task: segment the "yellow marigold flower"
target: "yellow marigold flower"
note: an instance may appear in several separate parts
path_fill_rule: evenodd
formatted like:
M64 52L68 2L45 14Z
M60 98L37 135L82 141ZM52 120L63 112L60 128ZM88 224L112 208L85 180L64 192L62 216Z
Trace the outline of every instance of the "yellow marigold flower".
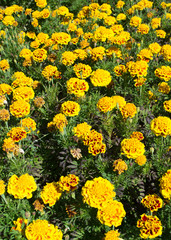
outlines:
M93 130L90 131L86 134L84 140L83 138L84 145L89 145L97 143L102 143L103 138L102 134L98 132L93 129Z
M140 78L134 79L135 84L134 85L135 87L139 87L143 85L146 81L148 79L141 77Z
M141 60L140 61L134 62L128 62L126 66L127 66L127 68L131 75L133 77L137 76L138 77L142 77L147 75L148 65L149 64L145 61Z
M103 60L103 58L105 55L105 48L101 46L99 47L93 48L91 51L91 57L93 61Z
M130 23L129 24L134 27L137 27L141 24L142 20L141 18L137 16L133 16L130 20Z
M105 238L104 236L103 240L121 240L121 238L119 238L120 234L118 231L119 230L112 230L108 231L106 234L105 232Z
M171 119L167 117L162 116L158 116L160 117L155 118L152 120L150 126L151 124L151 129L154 133L157 136L161 136L166 137L167 135L171 135Z
M27 118L25 118L20 121L21 128L22 127L23 127L27 133L31 133L31 131L35 131L36 129L36 122L32 119L29 117Z
M111 47L106 50L106 54L108 57L112 57L112 56L116 58L116 57L121 59L122 58L122 54L119 48L117 48L114 46Z
M48 9L43 9L41 12L41 18L46 19L50 16L50 10Z
M117 22L115 17L111 16L108 16L104 18L104 24L109 26L113 25ZM111 28L111 30L112 30L112 29Z
M130 138L135 138L139 140L140 141L142 141L144 138L143 134L140 132L133 132L130 136Z
M56 129L59 129L59 131L63 132L64 129L68 123L68 122L64 114L60 113L56 115L55 115L53 119L53 123Z
M56 66L49 65L47 66L43 69L42 74L48 81L51 81L54 76L55 79L60 78L61 78L60 75L61 74L58 70Z
M78 57L76 58L79 58L81 60L85 60L87 57L88 56L86 51L82 49L77 49L72 52Z
M165 17L167 17L165 18L171 20L171 13L166 13Z
M38 89L41 85L41 83L40 82L35 80L35 82L34 80L32 85L33 89Z
M101 69L97 69L97 70L92 72L90 79L93 85L95 86L99 86L101 87L109 85L109 84L112 80L112 79L110 74L111 73L106 70Z
M153 59L153 55L151 51L152 50L150 50L147 48L143 49L137 54L137 60L142 60L148 62Z
M29 100L34 98L34 92L32 88L30 87L25 86L23 87L22 85L21 87L15 88L13 91L13 100L20 100L29 101Z
M166 111L171 113L171 100L167 100L169 101L165 101L163 104L163 106Z
M31 14L33 10L30 8L26 8L25 13L26 16Z
M79 39L80 38L72 38L71 40L72 44L76 45L78 43Z
M158 54L161 50L161 46L156 42L151 44L150 43L149 48L153 54Z
M35 0L36 4L38 7L42 8L46 7L47 3L47 1L45 0Z
M91 74L92 70L90 66L85 64L79 63L77 65L76 63L73 67L73 69L77 77L81 79L85 79L88 78Z
M10 66L7 60L5 59L4 59L0 61L0 69L3 71L5 71L9 69L10 67Z
M55 239L62 240L63 235L62 232L58 227L51 224L46 220L42 220L38 219L39 220L33 220L33 222L29 224L26 228L25 233L27 239L29 240L44 239L53 240Z
M171 169L168 169L170 170L166 170L168 171L161 177L159 181L160 181L160 191L164 198L165 198L170 200L171 196Z
M7 84L3 83L1 84L0 85L0 95L5 95L6 94L10 95L12 91L13 91L11 86Z
M14 230L19 232L23 234L24 234L24 231L26 226L28 222L28 219L20 218L19 218L15 221L13 221L13 222L15 226L12 227L11 230Z
M0 38L2 36L4 39L6 35L6 32L3 30L1 30L0 33Z
M69 9L67 7L63 6L60 7L56 10L58 15L64 16L69 14Z
M158 91L165 94L169 94L170 90L170 85L169 87L168 83L164 82L162 82L158 84Z
M127 119L129 116L129 118L133 118L137 112L136 106L132 103L126 103L125 107L124 105L122 109L121 108L121 113L124 119Z
M152 93L154 92L148 91L149 99L152 100L158 101L156 99L158 98Z
M72 94L73 94L77 97L83 97L85 95L85 91L88 91L89 87L88 83L85 80L81 80L77 78L70 78L67 82L67 93Z
M102 26L101 26L97 28L94 33L93 38L94 41L98 41L105 42L107 39L110 40L112 36L113 38L114 34L112 30L113 29L107 29L106 27Z
M122 31L119 35L115 36L111 39L111 42L115 44L122 45L126 44L129 39L131 38L130 33L126 31Z
M13 152L14 152L16 145L13 139L11 138L6 138L5 137L4 142L2 146L3 151L8 152L6 153Z
M124 32L124 29L122 25L120 24L113 24L115 25L111 26L111 28L114 33L115 34L119 35L123 30Z
M82 193L81 193L83 197L83 202L85 202L92 207L100 209L101 208L107 205L108 201L109 202L111 203L116 194L113 190L114 190L114 185L109 182L108 180L101 177L97 177L99 178L95 178L92 180L88 180L82 188Z
M165 45L163 45L161 49L161 52L160 53L162 54L165 61L171 61L171 45L167 44Z
M49 39L49 35L42 32L40 32L37 36L37 38L40 44L42 44L47 43L45 42Z
M0 195L4 194L5 192L5 184L3 180L0 180Z
M122 153L120 154L126 155L127 158L130 158L135 159L140 156L144 154L145 150L145 145L138 140L139 139L133 138L129 138L131 139L124 139L121 143L121 151Z
M56 44L67 45L71 40L71 36L68 34L64 32L55 32L54 34L53 32L51 39L55 45Z
M37 19L35 18L33 18L33 21L31 23L33 27L38 27L39 24Z
M68 66L72 65L77 58L77 55L70 51L65 51L62 55L62 63L67 66Z
M121 110L126 104L126 102L124 98L120 96L114 95L116 96L112 96L111 99L113 100L115 107L119 106L117 107Z
M165 81L169 81L171 78L171 68L168 66L161 66L161 67L156 69L154 73L155 73L155 76Z
M28 32L27 31L26 36L31 39L36 39L36 35L35 32Z
M162 235L162 226L161 222L157 216L149 216L145 214L142 214L140 219L137 222L137 227L140 228L140 237L145 239L150 238L156 238L158 236Z
M2 21L3 24L7 26L12 25L16 24L15 23L15 20L13 16L5 16Z
M31 177L27 172L26 174L22 175L19 177L15 176L17 175L12 175L9 180L7 188L7 192L10 194L11 194L17 199L22 199L26 197L28 199L32 197L32 192L36 190L37 188L36 183L32 175Z
M125 2L120 0L119 0L115 6L117 6L115 7L119 9L122 8L125 4Z
M103 224L107 226L111 227L112 225L116 227L120 226L124 217L126 216L126 212L125 211L122 203L117 201L118 200L114 200L112 201L107 203L103 208L99 209L98 208L97 216L98 220Z
M7 133L7 137L8 136L13 139L14 142L18 142L23 139L26 138L27 134L27 133L23 127L14 127Z
M56 201L58 201L60 198L62 194L62 193L59 189L59 187L57 183L55 182L51 182L53 183L47 183L43 188L43 189L40 194L41 194L41 197L44 203L45 204L49 204L50 207L54 205L55 205Z
M156 30L155 32L157 36L157 37L164 38L166 37L166 32L163 30Z
M94 143L90 143L88 147L88 152L92 154L94 156L96 156L98 154L107 152L106 151L106 147L105 143L99 142L92 142Z
M112 13L111 9L111 5L106 3L103 3L102 5L98 7L102 13L103 12L104 12L108 15L110 15ZM96 4L97 4L97 3L96 2ZM89 6L90 6L90 5L89 4Z
M26 77L21 71L21 76L16 77L11 77L17 79L13 81L12 84L13 88L20 87L27 87L25 86L31 87L33 83L33 79L29 77ZM14 76L16 74L12 75ZM20 73L19 71L18 73Z
M61 105L61 109L62 113L66 115L67 116L71 116L69 117L73 116L77 116L79 114L80 110L80 106L77 102L71 101L67 101L65 102Z
M142 156L138 156L135 160L135 164L136 163L141 166L145 164L147 160L146 156L144 155L140 155Z
M34 106L38 108L41 108L45 103L44 99L41 97L36 97L34 100Z
M10 118L10 114L8 110L4 109L0 109L0 120L3 121L8 121Z
M41 48L39 49L34 50L32 54L33 54L32 57L33 55L33 60L37 62L41 62L45 60L47 57L47 51L45 49Z
M22 49L19 55L19 56L24 58L27 59L31 58L32 54L31 50L26 48Z
M151 25L153 29L155 29L161 26L161 18L153 18L151 21Z
M79 180L79 176L78 178L77 176L73 174L70 174L66 176L64 177L65 176L61 176L58 182L59 186L59 188L62 192L65 191L69 192L70 190L72 191L76 190Z
M19 101L14 101L10 106L10 113L17 118L21 118L27 116L30 112L30 104L28 102L21 100L17 100Z
M126 15L122 13L121 13L117 15L116 19L117 21L126 20Z
M148 34L150 28L149 27L147 24L139 24L137 30L137 32L143 34L141 35Z
M99 100L97 104L97 108L100 109L98 110L105 113L109 111L112 111L115 106L114 102L112 98L105 96L107 97L104 97L100 99Z
M162 208L163 203L162 199L155 194L150 194L146 196L142 199L141 203L147 208L150 209L151 212L158 211L159 208Z
M113 164L113 171L118 171L118 173L119 175L124 172L124 171L128 169L128 167L126 163L121 159L118 159L114 161Z
M122 76L123 74L127 72L125 65L117 65L119 66L114 67L113 71L114 71L116 76Z
M77 137L83 139L81 140L85 139L85 136L90 132L91 126L89 125L85 122L83 123L77 124L77 126L73 128L74 135L77 136Z

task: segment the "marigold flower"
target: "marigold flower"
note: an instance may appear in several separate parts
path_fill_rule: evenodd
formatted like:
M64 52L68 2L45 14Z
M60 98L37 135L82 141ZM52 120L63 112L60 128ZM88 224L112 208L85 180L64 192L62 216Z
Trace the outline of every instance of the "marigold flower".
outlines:
M167 100L169 101L165 101L163 104L163 106L166 111L171 113L171 100Z
M85 80L81 80L77 78L70 78L67 82L67 93L72 94L73 94L77 97L83 97L85 95L85 91L88 91L89 87L88 83Z
M55 128L58 129L59 129L59 131L63 132L64 130L64 129L68 123L68 122L64 114L60 113L56 115L55 115L53 119L53 123Z
M8 193L13 195L15 199L22 199L26 197L28 199L32 197L32 192L36 190L37 188L36 183L32 175L31 177L27 172L26 174L24 174L19 177L18 178L15 174L10 177L7 188Z
M153 29L155 29L161 26L161 18L153 18L151 21L151 25Z
M158 116L160 117L155 118L152 120L150 126L151 124L151 129L154 133L157 136L161 136L166 137L167 135L171 135L171 119L167 117L162 116Z
M119 13L116 18L117 21L126 20L126 15L122 13Z
M127 72L125 65L117 65L119 66L114 67L113 71L114 71L116 76L122 76L123 74Z
M99 111L106 113L107 112L112 111L115 106L113 99L109 97L106 96L100 99L99 100L97 104L97 109L98 107Z
M41 198L40 199L36 199L33 204L35 210L38 211L43 212L43 208L45 207Z
M5 105L6 103L7 105L7 100L5 96L6 95L0 95L0 105L1 107Z
M38 108L41 108L45 103L44 99L41 97L36 97L34 100L34 106Z
M107 152L106 151L106 147L105 143L99 142L92 142L94 143L90 143L88 147L88 152L92 154L94 156L96 156L98 154Z
M84 138L85 140L85 136L90 132L91 126L89 125L85 122L83 123L77 124L77 126L73 128L74 135L83 140Z
M99 178L95 178L92 180L88 180L82 188L82 193L81 193L83 197L83 202L85 202L92 207L100 209L101 208L107 205L108 202L112 203L111 202L113 201L113 197L115 197L116 193L112 190L114 190L114 185L109 182L108 180L101 177L97 177Z
M139 87L143 85L146 81L147 79L143 77L138 77L140 78L134 79L135 84L133 85L138 88Z
M65 176L61 176L58 182L59 186L59 188L62 192L65 191L69 192L70 190L73 191L76 189L79 181L79 177L77 177L77 176L73 174L70 174L66 176L64 177Z
M15 20L13 16L5 16L2 21L3 24L7 26L8 26L11 25L9 26L13 25L14 27L15 21Z
M124 98L120 96L117 95L113 96L110 98L113 100L115 107L119 106L117 107L121 110L126 104L126 102Z
M103 240L121 240L121 238L119 238L120 234L118 231L119 230L112 230L108 231L106 234L105 232L105 238L104 236Z
M137 54L137 60L142 60L148 62L153 59L153 55L151 51L152 50L150 50L147 48L143 49Z
M169 81L171 78L171 68L168 66L161 66L161 67L156 69L154 73L155 73L155 76L165 81Z
M167 44L165 46L164 44L161 48L161 52L160 53L162 54L165 61L171 61L171 45Z
M164 82L162 82L158 84L158 91L165 94L169 94L170 90L170 85L169 87L168 83Z
M121 110L120 110L122 115L124 119L127 119L129 116L129 118L133 118L137 112L136 106L132 103L126 103L126 106L125 104Z
M10 67L10 66L7 60L5 59L4 59L0 61L0 69L3 71L5 71L9 69Z
M39 62L40 62L44 61L47 57L47 51L45 49L41 48L39 49L37 49L32 52L33 55L32 56L34 61Z
M156 30L155 32L157 37L164 38L166 37L166 32L163 30Z
M170 201L171 195L171 169L167 170L167 172L159 179L160 183L160 191L164 198L169 199Z
M141 33L141 35L148 34L150 28L149 27L147 24L139 24L137 30L138 33Z
M89 145L97 143L102 143L103 138L102 134L93 129L94 130L88 131L83 140L84 144L85 145Z
M130 137L131 138L135 138L139 140L140 141L144 139L144 137L142 133L140 132L133 132Z
M31 131L35 131L36 129L36 122L32 119L29 117L27 118L25 118L20 121L21 126L24 128L27 133L31 133Z
M156 211L158 211L159 208L162 208L163 203L162 199L155 194L152 195L150 194L146 196L142 199L141 203L146 207L149 208L151 212Z
M23 100L27 102L28 100L29 102L29 100L34 98L34 92L32 88L30 87L24 86L20 86L22 87L18 87L13 90L13 100Z
M118 171L118 173L119 175L124 172L124 171L128 169L128 167L126 163L121 159L118 159L114 161L113 164L113 171Z
M41 18L46 19L50 16L50 10L48 9L43 9L41 12Z
M115 7L119 9L122 8L125 4L125 2L120 0L119 0L115 6L117 6Z
M91 51L91 57L93 61L103 60L103 58L105 55L105 48L101 46L99 47L93 48Z
M5 137L4 142L2 146L3 151L7 152L7 153L11 152L15 152L14 151L16 147L16 145L13 139L11 138L6 138Z
M73 67L73 69L77 77L81 79L85 79L88 78L91 74L92 70L90 66L85 64L79 63L77 65L76 63Z
M61 105L61 109L62 113L66 115L66 116L70 116L70 117L78 115L80 111L80 106L77 102L71 101L67 101L65 102Z
M141 18L137 16L133 16L130 20L130 25L134 27L138 27L139 25L140 23L141 25L142 19Z
M124 217L125 217L126 213L125 211L122 203L117 201L118 200L114 200L112 201L107 203L103 208L99 209L98 208L97 217L98 219L101 223L106 225L110 227L113 225L116 227L120 226Z
M76 49L76 51L75 49L73 53L77 56L77 59L84 60L88 57L86 56L88 56L86 51L82 49Z
M106 87L112 80L112 79L110 74L111 73L106 70L101 69L97 69L97 70L92 72L90 79L93 85L96 86L104 86Z
M61 74L58 70L56 66L49 65L47 66L43 69L42 74L48 81L51 81L54 76L55 79L60 78L60 74Z
M46 7L47 3L47 1L45 0L35 0L36 4L38 7L42 8Z
M30 112L30 104L28 102L21 100L16 100L18 101L14 101L10 106L10 113L17 118L21 118L27 116Z
M55 32L54 34L53 32L51 39L55 45L56 44L67 45L71 40L71 36L68 34L64 32Z
M5 192L5 188L6 186L3 180L0 180L0 195L4 194Z
M145 150L145 145L138 140L139 139L133 138L129 138L131 139L124 139L121 143L121 151L122 153L120 154L126 155L127 158L130 158L135 159L140 156L144 154Z
M149 216L145 214L142 214L141 217L142 218L137 221L137 227L140 228L140 237L145 239L150 238L156 238L156 237L161 235L162 233L162 226L161 222L157 216Z
M23 127L14 127L7 133L7 137L8 136L13 139L14 142L18 142L23 139L26 138L27 134L27 133L24 129Z
M46 220L42 220L38 219L39 220L33 220L33 222L29 224L26 228L25 233L27 239L29 240L44 239L53 240L55 239L62 240L62 236L63 236L62 232L58 227L51 224Z
M3 121L8 121L10 118L10 114L8 110L4 109L0 109L0 120Z
M67 66L68 66L72 65L77 58L77 55L70 51L65 51L62 55L62 63Z
M32 57L32 53L30 49L25 48L23 49L22 49L19 55L21 57L25 58L26 59L30 59Z
M135 160L135 164L136 163L140 166L144 165L146 163L147 159L145 155L140 155L142 156L138 156Z
M153 54L158 54L161 50L161 46L156 42L152 43L149 45L149 48Z
M5 95L6 94L10 95L11 94L13 90L11 86L7 84L3 83L1 84L0 85L0 95Z
M56 201L58 201L60 198L62 194L62 193L59 189L59 187L57 183L53 182L52 183L48 183L44 186L42 191L41 192L41 197L44 203L45 204L49 204L50 207L54 205L55 205Z
M13 221L13 222L15 226L14 225L11 229L19 232L23 234L24 234L24 229L26 226L28 222L28 219L20 218L19 218L15 221Z

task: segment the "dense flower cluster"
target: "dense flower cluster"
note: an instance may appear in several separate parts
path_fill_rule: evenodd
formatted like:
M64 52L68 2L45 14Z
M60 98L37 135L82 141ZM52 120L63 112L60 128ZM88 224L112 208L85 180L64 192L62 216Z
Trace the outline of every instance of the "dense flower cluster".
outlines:
M92 207L100 209L106 206L108 202L112 203L111 202L115 196L116 195L114 191L114 185L109 182L108 180L101 177L97 177L99 178L95 178L92 180L88 180L82 188L82 193L81 193L83 197L83 202L85 202Z
M162 225L158 217L156 216L149 216L145 214L142 214L141 217L142 218L137 221L137 227L142 229L140 229L141 234L140 232L140 237L145 239L150 238L150 239L152 238L156 238L156 237L161 235L162 233Z
M34 192L37 188L36 183L33 177L27 173L23 175L22 175L19 177L18 178L15 174L10 177L7 188L8 193L13 195L15 199L22 199L26 197L28 199L32 197L32 192Z

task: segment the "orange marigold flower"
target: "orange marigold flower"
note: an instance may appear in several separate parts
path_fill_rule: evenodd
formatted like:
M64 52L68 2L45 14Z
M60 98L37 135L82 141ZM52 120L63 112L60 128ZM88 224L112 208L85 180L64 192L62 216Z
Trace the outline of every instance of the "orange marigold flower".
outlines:
M67 93L72 94L73 94L77 97L83 97L85 95L85 91L87 92L89 88L89 87L88 83L84 80L81 80L77 78L70 78L67 82Z
M58 182L59 186L59 188L62 192L65 191L69 192L70 190L73 191L76 189L79 181L79 177L77 177L77 176L73 174L70 174L66 176L64 177L65 176L61 176Z
M27 133L23 127L15 127L11 129L7 134L7 136L8 136L13 139L14 142L18 142L23 139L26 138L27 134Z
M61 105L61 109L62 113L66 115L67 116L71 116L69 117L76 116L79 114L80 110L80 106L77 102L71 101L67 101L65 102Z
M139 140L140 141L144 139L144 137L142 133L140 132L133 132L130 137L131 138L135 138Z
M96 156L98 154L107 152L106 151L106 147L105 143L99 142L92 142L94 143L90 143L88 147L88 152L92 154L94 156Z
M155 118L152 120L150 126L151 124L151 129L154 133L157 136L161 136L165 137L169 135L171 135L171 119L168 117L162 116L158 116L160 117Z
M121 113L124 119L127 119L129 116L129 118L133 118L137 112L136 106L132 103L126 103L126 106L125 104L121 110Z
M21 118L27 116L30 112L30 104L28 102L21 100L16 100L18 101L14 101L10 106L10 113L17 118Z
M133 138L129 138L131 139L124 139L121 143L121 154L126 155L127 158L130 158L135 159L140 156L144 154L145 150L145 145L138 140L139 139Z

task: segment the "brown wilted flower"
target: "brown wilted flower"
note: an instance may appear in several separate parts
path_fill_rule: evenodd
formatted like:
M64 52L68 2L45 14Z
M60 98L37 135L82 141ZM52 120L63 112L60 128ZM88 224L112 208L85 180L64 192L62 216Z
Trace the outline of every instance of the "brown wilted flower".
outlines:
M70 150L71 155L75 158L77 158L78 161L81 157L82 159L81 149L77 148L73 149Z
M37 97L34 99L34 103L35 107L40 108L45 104L45 102L43 98L41 97Z
M128 169L127 165L122 159L118 159L114 161L113 166L114 167L113 171L118 171L118 174L120 174L124 172L124 171Z
M36 199L33 204L35 210L38 211L43 212L44 205L42 199Z

